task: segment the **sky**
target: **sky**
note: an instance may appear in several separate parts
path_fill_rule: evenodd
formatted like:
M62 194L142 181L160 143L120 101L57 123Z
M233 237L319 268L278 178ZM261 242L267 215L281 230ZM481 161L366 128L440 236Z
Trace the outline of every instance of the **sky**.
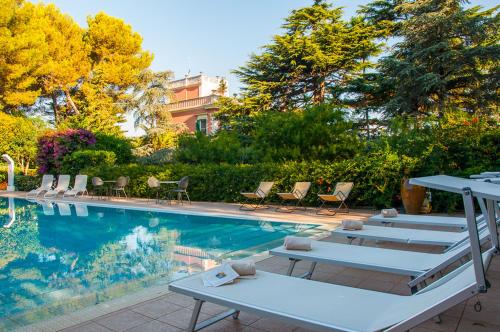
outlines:
M152 69L159 71L168 70L173 71L176 78L181 78L188 73L195 75L201 73L212 76L223 76L228 80L229 94L238 93L240 86L239 80L230 71L245 64L252 52L259 52L259 48L269 42L274 34L279 33L283 20L293 9L311 5L314 0L139 0L45 0L46 3L53 3L65 13L70 15L83 27L87 27L86 17L102 11L109 15L121 18L143 36L143 48L155 54ZM360 5L370 2L370 0L331 0L335 6L344 7L344 16L348 18L354 14ZM499 0L472 0L471 4L478 4L488 7L498 4ZM124 127L130 136L139 134L133 128L130 117Z

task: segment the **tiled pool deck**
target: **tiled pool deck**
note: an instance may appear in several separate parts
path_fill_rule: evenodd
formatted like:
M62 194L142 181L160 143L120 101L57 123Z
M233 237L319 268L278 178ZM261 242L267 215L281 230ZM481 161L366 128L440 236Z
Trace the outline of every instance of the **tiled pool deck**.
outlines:
M63 331L67 332L86 331L137 331L141 332L158 331L184 331L189 321L194 302L191 298L172 293L168 293L164 287L146 293L133 295L112 301L97 308L89 308L51 321L22 329L32 331ZM500 331L500 260L494 257L488 273L488 278L492 285L488 293L479 296L483 307L481 312L476 312L473 307L478 298L472 299L449 310L441 316L442 320L440 325L430 320L411 331ZM322 217L315 214L314 210L291 214L278 213L271 209L254 212L243 212L238 210L238 205L219 203L196 203L180 206L154 205L143 200L133 199L118 199L111 203L139 207L149 206L164 209L184 209L190 211L206 212L252 216L277 220L322 223L328 228L334 227L343 219L363 219L375 212L367 210L353 210L348 216ZM406 278L391 274L352 269L318 264L312 279L320 281L398 294L409 294ZM230 318L204 329L203 331L265 331L269 332L292 331L309 331L302 328L290 325L284 322L261 317L242 312L238 321ZM270 257L258 261L257 266L261 270L284 274L289 266L286 258ZM222 312L225 308L211 304L205 304L200 319L205 319ZM409 245L398 245L381 242L377 243L366 241L366 245L382 247L411 249ZM308 269L308 263L298 263L295 271L298 275ZM413 246L411 250L430 251L431 247ZM23 193L8 194L24 198ZM326 237L325 241L332 240Z

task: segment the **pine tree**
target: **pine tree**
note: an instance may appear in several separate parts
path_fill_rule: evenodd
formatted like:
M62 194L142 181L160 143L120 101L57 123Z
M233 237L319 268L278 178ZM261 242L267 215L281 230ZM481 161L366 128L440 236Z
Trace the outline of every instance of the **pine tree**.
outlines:
M387 115L408 115L417 117L432 114L441 116L446 108L459 107L472 112L490 112L495 110L497 104L500 52L497 8L482 11L480 7L464 8L462 0L417 0L401 2L395 9L403 20L398 34L402 39L395 46L391 55L382 59L380 65L380 70L382 74L395 89L386 107Z
M381 32L377 27L367 24L359 18L355 18L347 22L342 19L342 9L334 8L324 0L316 0L312 6L294 10L283 24L284 34L274 36L272 43L265 46L263 51L260 55L253 54L246 65L235 71L245 85L245 94L250 97L261 96L270 101L269 107L284 111L312 104L321 104L330 96L329 91L331 87L344 84L352 74L363 70L367 64L366 59L380 51L380 45L375 42L375 37L379 36Z

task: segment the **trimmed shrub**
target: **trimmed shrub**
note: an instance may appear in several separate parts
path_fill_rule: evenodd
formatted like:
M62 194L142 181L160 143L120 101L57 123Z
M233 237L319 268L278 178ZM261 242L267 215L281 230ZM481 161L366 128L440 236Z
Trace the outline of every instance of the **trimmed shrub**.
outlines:
M29 191L38 188L41 184L41 177L37 176L29 176L17 175L15 178L15 184L16 190L21 191Z
M65 174L69 174L74 175L78 174L81 170L87 167L106 166L114 166L116 159L115 153L111 151L95 150L78 150L64 157L61 166L61 172Z
M170 164L162 166L139 165L135 164L110 167L103 166L85 168L82 173L107 179L115 179L120 176L129 176L131 181L128 191L131 196L147 197L153 194L147 186L147 177L154 176L161 180L174 180L186 176L190 177L189 193L193 200L208 201L240 202L241 198L240 191L254 190L260 181L275 181L274 192L281 191L290 191L296 181L312 181L313 185L305 203L316 207L317 201L317 193L332 190L336 182L345 181L354 181L355 185L349 201L352 205L384 207L391 206L395 196L399 194L400 182L403 176L404 169L411 166L413 159L399 159L397 155L392 153L376 153L334 163L328 163L316 161L308 162L264 163L255 165L237 164ZM277 202L278 198L271 194L270 201Z
M110 151L114 153L116 158L116 163L121 164L129 163L133 161L134 157L132 151L132 145L130 140L123 137L119 137L102 133L95 133L96 142L92 149Z

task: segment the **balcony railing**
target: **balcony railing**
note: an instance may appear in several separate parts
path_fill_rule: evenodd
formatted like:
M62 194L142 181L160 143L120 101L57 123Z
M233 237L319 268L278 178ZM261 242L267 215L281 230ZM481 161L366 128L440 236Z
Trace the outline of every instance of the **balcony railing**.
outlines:
M184 110L201 107L204 106L211 106L218 100L219 96L217 95L212 95L203 97L176 102L167 104L166 106L168 111L173 111Z
M176 89L189 86L202 84L201 83L202 81L214 84L219 84L221 78L217 77L212 77L201 75L197 75L199 76L188 77L186 78L173 81L170 82L169 87L171 89Z

